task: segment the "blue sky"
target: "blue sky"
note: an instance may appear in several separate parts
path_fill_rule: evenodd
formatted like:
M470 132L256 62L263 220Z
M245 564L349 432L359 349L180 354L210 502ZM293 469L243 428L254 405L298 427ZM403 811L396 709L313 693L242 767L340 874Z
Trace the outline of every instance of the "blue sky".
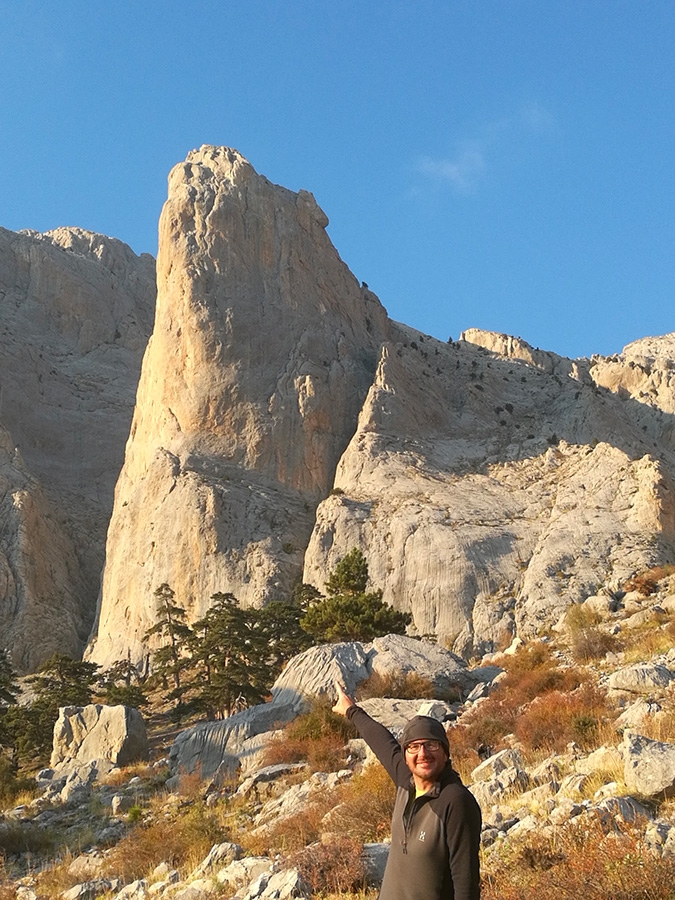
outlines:
M570 356L614 353L636 338L675 330L675 4L670 0L414 0L207 0L117 0L109 4L63 0L0 0L0 225L13 230L74 225L119 237L137 252L156 252L156 232L170 168L203 143L234 146L266 177L289 188L311 190L330 219L329 234L350 269L376 292L392 317L445 340L472 326L520 335L534 345Z

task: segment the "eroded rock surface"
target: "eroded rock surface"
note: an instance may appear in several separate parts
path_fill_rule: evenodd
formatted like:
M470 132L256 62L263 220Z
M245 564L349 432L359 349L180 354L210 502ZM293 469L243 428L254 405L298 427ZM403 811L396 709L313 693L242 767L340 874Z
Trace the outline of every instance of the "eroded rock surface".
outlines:
M74 228L61 228L48 233L0 231L0 498L4 512L0 529L0 631L2 646L10 648L17 671L31 671L56 651L80 655L93 622L103 560L105 535L131 418L143 351L151 329L155 293L154 260L148 254L138 257L122 242Z
M303 553L313 526L315 505L329 492L337 462L352 435L358 414L372 380L381 343L388 335L389 323L377 297L356 281L333 247L325 231L328 220L309 192L295 193L269 183L234 149L202 147L173 169L169 177L169 195L160 220L157 315L153 334L144 360L135 413L110 528L101 609L92 659L104 663L120 656L122 642L139 658L143 633L154 621L153 590L167 581L192 618L204 613L214 592L231 590L245 606L286 595L301 573Z

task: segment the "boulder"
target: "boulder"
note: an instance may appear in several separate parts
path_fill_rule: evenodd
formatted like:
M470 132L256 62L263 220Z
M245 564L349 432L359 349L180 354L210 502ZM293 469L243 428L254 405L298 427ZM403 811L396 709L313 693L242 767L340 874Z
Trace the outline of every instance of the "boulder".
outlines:
M276 698L269 703L257 705L220 721L202 722L180 733L173 742L169 754L171 777L167 783L170 788L176 786L181 775L199 774L204 780L211 780L214 788L238 772L242 755L257 753L261 744L250 741L257 736L276 729L297 716L304 708L307 701L294 690L288 690L283 696L290 699L290 704Z
M675 744L655 741L637 733L626 730L621 748L624 762L624 780L628 789L646 797L671 796L675 795Z
M309 900L312 894L311 890L302 878L297 870L290 869L271 873L263 873L251 884L243 895L242 900L289 900L289 898L305 898Z
M616 730L622 732L626 729L635 730L639 731L645 720L646 719L655 715L661 710L661 705L657 702L650 698L640 698L626 708L614 722L614 726Z
M144 720L139 711L129 707L91 704L84 707L62 707L54 727L53 746L51 760L52 768L64 763L81 762L85 763L94 760L106 760L116 766L126 766L133 762L149 758L149 748Z
M473 782L487 781L494 777L496 777L509 768L514 768L518 771L523 770L523 761L522 756L518 750L510 749L505 749L491 756L478 765L471 773L471 778Z
M365 843L363 849L362 856L365 866L366 878L369 885L378 887L381 886L390 849L390 843Z
M663 664L653 663L640 663L619 669L610 675L608 679L608 685L611 689L627 691L640 694L649 694L655 691L662 691L675 681L675 673Z
M391 634L374 640L368 647L372 672L382 675L399 674L414 674L426 679L432 684L436 692L465 693L476 685L476 679L468 672L465 661L455 654L431 642L400 635Z
M244 857L232 862L217 873L217 882L229 889L239 889L255 881L262 875L270 874L273 866L273 861L266 857Z
M278 703L292 705L299 709L308 698L324 696L335 698L335 682L341 683L348 693L354 692L357 686L371 675L373 658L377 655L372 645L363 645L359 641L315 646L296 656L290 661L276 681L272 689L273 698Z

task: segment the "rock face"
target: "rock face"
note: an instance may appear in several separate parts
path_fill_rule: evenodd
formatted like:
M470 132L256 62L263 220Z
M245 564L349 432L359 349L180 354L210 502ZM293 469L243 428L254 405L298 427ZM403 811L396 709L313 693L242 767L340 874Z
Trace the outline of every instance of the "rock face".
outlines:
M136 761L148 758L149 748L144 720L140 712L134 708L122 706L104 706L97 703L82 707L64 707L60 709L58 719L54 726L53 747L51 762L52 768L67 762L77 761L87 763L93 760L109 760L113 765L122 767Z
M214 592L231 590L246 606L284 595L301 573L304 550L313 527L315 506L331 489L335 467L354 430L358 413L372 381L381 344L388 336L390 324L377 298L357 282L337 254L326 233L327 218L307 191L295 193L271 184L234 150L203 146L170 172L168 199L162 212L157 270L158 297L155 327L143 364L135 413L109 531L100 616L90 658L103 663L119 658L124 643L137 658L143 653L142 636L155 619L153 591L167 581L192 618L204 613Z
M632 572L651 564L672 547L675 534L674 441L672 416L666 412L673 385L662 386L663 411L652 393L650 405L594 384L593 374L600 365L538 352L503 335L472 332L450 346L409 331L396 344L384 345L376 377L360 415L357 430L338 466L335 483L339 490L320 504L305 561L304 579L316 585L352 546L361 546L367 554L373 583L384 587L384 600L412 612L418 634L434 633L461 654L482 653L518 634L531 635L559 618L570 602L579 602L608 583L616 587ZM665 371L674 340L670 336L650 344Z
M385 601L413 614L413 632L432 635L461 655L481 654L555 624L569 605L605 588L612 590L637 571L667 559L675 546L674 335L637 341L620 356L575 361L533 348L519 338L473 330L448 345L388 320L378 299L350 275L325 234L327 219L310 194L273 186L234 150L202 146L172 171L160 228L157 319L143 365L134 419L109 531L100 613L89 657L100 663L143 654L142 635L155 619L153 591L167 581L191 619L203 614L214 591L232 591L242 603L258 605L287 594L299 576L320 588L337 561L355 545L367 554L372 584L383 588Z
M138 257L122 242L77 229L63 228L45 234L0 230L0 509L0 643L11 650L15 668L22 672L32 670L56 651L80 655L93 621L103 559L105 534L112 507L114 486L122 464L142 356L151 328L154 303L154 260L148 255Z

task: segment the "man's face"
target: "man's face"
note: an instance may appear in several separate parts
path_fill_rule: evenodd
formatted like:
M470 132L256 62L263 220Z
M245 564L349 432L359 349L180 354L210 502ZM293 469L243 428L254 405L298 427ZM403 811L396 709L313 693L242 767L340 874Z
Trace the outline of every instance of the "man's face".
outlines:
M429 740L415 740L405 748L405 761L419 787L423 784L430 784L438 780L446 764L448 756L442 744L437 741Z

